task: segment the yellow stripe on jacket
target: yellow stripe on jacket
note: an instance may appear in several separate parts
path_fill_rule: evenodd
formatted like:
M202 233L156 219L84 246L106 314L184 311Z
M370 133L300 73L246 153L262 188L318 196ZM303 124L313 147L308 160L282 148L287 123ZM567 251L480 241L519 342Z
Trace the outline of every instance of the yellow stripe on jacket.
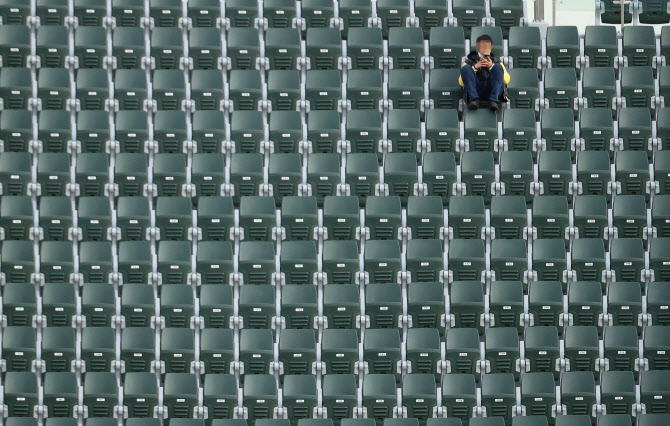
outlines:
M503 81L505 85L509 84L511 78L504 65L502 62L499 62L500 66L502 66L504 73ZM461 75L460 77L459 75L459 84L462 88L464 86ZM468 64L464 62L461 66L464 66ZM473 69L476 73L476 70L473 66Z

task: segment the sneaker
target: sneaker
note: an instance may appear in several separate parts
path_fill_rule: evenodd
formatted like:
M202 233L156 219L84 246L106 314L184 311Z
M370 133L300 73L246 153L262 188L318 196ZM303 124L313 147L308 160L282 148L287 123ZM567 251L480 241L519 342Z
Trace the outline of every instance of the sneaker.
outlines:
M468 103L468 108L471 110L477 110L480 106L479 99L477 98L473 99Z
M491 100L490 99L488 108L492 111L497 111L499 107L499 103L498 102L494 100Z

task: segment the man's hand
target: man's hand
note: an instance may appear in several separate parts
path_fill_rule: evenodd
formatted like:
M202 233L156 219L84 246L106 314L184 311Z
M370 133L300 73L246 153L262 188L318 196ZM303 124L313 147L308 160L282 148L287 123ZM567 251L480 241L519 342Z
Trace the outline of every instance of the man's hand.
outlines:
M493 61L489 58L483 57L473 66L477 69L484 68L489 68L493 65Z

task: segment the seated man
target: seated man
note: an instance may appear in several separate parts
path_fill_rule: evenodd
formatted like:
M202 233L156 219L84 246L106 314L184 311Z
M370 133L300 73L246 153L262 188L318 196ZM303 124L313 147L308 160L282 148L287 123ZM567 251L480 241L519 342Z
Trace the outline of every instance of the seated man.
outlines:
M468 109L475 110L480 107L480 99L489 100L489 109L494 111L498 109L501 96L504 92L504 86L509 83L510 77L501 61L492 54L492 38L488 35L480 35L476 41L476 51L472 51L468 56L460 71L459 83L465 90L469 100L468 105Z

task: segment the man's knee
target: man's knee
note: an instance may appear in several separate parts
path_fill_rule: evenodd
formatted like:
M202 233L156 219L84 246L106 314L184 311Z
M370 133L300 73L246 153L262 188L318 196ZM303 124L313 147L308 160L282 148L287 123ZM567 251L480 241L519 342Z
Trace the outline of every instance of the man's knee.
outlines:
M499 74L503 73L503 69L501 64L499 63L495 63L492 67L490 71L491 74Z
M467 65L463 65L460 72L462 76L463 75L470 74L474 74L474 71L471 66L466 64Z

